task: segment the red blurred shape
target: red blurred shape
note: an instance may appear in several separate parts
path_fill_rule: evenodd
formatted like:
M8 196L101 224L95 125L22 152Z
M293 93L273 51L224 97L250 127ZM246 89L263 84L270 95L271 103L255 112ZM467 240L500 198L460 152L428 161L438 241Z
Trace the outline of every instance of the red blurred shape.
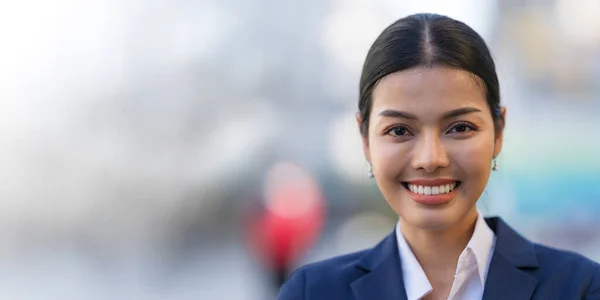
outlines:
M294 263L312 247L320 235L324 221L324 200L320 189L309 173L297 166L290 164L277 164L270 171L267 177L264 193L265 207L257 217L252 219L249 225L248 238L249 245L261 262L265 264L267 268L277 273L284 273L291 268Z

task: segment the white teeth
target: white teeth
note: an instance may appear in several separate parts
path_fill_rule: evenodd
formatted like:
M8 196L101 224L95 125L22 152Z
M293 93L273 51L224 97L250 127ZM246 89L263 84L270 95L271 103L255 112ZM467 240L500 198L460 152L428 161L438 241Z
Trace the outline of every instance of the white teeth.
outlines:
M424 194L427 195L431 195L432 193L432 187L428 186L425 186L424 189Z
M449 184L437 186L424 186L418 185L408 184L408 187L410 191L417 194L428 195L434 195L445 194L450 192L456 187L456 183L451 183L453 184Z

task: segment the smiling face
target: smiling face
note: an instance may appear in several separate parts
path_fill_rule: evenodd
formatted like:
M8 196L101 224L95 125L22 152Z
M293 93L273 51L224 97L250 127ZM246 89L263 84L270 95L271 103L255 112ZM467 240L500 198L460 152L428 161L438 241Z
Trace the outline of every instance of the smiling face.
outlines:
M475 205L485 188L490 174L492 159L500 152L502 144L502 129L496 131L490 109L486 101L484 88L471 73L455 69L434 67L430 68L416 68L390 74L380 81L373 92L368 135L363 137L363 148L367 159L372 165L375 178L382 194L392 208L407 225L430 230L444 230L475 219L476 215Z

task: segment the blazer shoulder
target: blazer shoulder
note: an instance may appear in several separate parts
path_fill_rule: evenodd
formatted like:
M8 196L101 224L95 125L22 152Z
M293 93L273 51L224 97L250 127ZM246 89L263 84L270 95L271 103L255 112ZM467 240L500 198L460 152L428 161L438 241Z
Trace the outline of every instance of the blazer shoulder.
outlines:
M538 259L539 267L539 279L544 280L555 288L562 286L565 290L576 291L578 295L583 295L582 297L576 296L582 299L589 299L600 300L600 264L579 253L538 244L534 244L534 248ZM564 280L564 276L568 276L569 280Z
M297 269L295 272L301 272L309 275L312 277L316 276L319 277L326 277L332 275L338 275L343 272L347 270L357 269L356 267L360 259L368 250L364 250L333 257L315 262L307 264Z
M600 264L585 256L579 253L572 251L534 243L534 249L540 265L541 266L549 265L555 267L562 265L569 265L574 267L590 269L595 271L600 268Z
M362 275L362 271L356 267L360 259L368 250L364 250L334 257L327 259L307 264L295 270L281 288L277 299L283 300L292 299L303 299L309 295L318 294L320 298L327 299L336 298L335 294L349 287L349 283Z

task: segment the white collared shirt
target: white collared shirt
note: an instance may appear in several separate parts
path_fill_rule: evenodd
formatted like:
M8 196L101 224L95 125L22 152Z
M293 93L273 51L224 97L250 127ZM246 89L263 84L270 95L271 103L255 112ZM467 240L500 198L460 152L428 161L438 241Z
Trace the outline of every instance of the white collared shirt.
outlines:
M478 210L478 217L473 234L465 249L464 249L459 258L451 291L447 300L477 300L482 299L484 288L488 270L495 244L496 237L485 221L481 213ZM407 243L400 230L400 223L398 222L395 230L397 238L399 251L402 263L402 267L405 289L407 294L408 300L420 300L433 290L431 285L425 273Z

